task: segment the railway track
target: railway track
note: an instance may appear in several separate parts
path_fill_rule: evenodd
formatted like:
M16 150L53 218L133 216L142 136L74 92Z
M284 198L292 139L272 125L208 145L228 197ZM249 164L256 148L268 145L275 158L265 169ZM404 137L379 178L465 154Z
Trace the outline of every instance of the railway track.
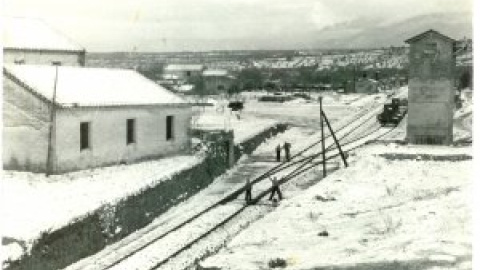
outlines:
M235 199L244 192L243 187L232 192L217 202L167 230L157 231L160 226L151 228L146 234L145 238L128 244L121 249L106 255L101 259L90 265L83 265L79 268L71 267L67 270L80 269L160 269L167 265L169 261L186 251L243 213L248 207L247 205L227 204ZM270 192L270 184L263 180L275 174L284 173L280 183L284 184L322 163L318 159L323 154L313 148L322 142L318 140L293 155L290 162L284 162L261 174L252 181L252 185L259 186L262 192L252 199L258 203L264 196ZM376 107L368 113L342 125L335 131L339 140L345 140L341 145L346 153L359 147L372 138L379 138L392 131L396 127L388 128L381 128L376 121L376 115L382 107ZM328 161L338 157L330 134L325 139L329 141L326 151ZM136 265L139 259L147 264ZM212 225L212 220L218 221ZM361 130L362 126L367 128ZM218 217L222 217L219 221Z
M191 239L188 243L168 256L160 260L147 268L141 268L144 269L152 270L163 269L178 269L178 262L173 267L169 267L168 263L175 258L188 250L208 237L234 219L242 219L242 214L250 207L247 205L243 205L236 209L228 215L224 216L216 225L210 228L195 238ZM313 158L321 155L321 153L317 153L308 157L295 169L287 174L279 181L281 185L286 184L300 175L316 167L322 163L321 159L316 162ZM342 144L342 147L349 147L343 151L347 153L362 146L367 141L362 141L360 140L368 138L373 135L374 137L366 140L369 141L373 139L382 137L394 130L394 127L389 128L379 128L373 131L365 133L362 137ZM271 189L270 187L265 189L252 199L255 205L257 203L270 193ZM335 149L331 145L328 151L329 154L325 160L329 161L339 157L340 153L334 153ZM193 265L185 265L182 269L187 269Z

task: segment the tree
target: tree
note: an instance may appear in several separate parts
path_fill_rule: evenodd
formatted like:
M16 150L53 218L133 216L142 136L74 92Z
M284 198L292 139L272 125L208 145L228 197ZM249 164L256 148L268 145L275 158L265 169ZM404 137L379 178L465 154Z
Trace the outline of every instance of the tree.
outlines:
M243 86L243 89L249 89L258 88L262 87L264 79L264 77L260 70L256 68L246 68L242 70L241 70L237 77L239 84Z
M203 95L207 94L206 92L205 85L203 77L199 76L194 76L189 79L188 83L189 83L195 86L193 91L198 95Z
M156 80L160 79L160 78L163 73L165 64L163 63L153 63L153 64L144 67L140 66L138 69L138 72L142 74L144 76L152 80Z

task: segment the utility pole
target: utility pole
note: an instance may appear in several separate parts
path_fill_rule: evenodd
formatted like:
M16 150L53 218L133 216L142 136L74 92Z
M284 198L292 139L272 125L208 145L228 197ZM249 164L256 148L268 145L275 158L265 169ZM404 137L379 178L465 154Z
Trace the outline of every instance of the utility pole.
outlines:
M356 93L356 64L354 64L353 75L353 93Z
M322 150L322 157L323 173L323 177L326 177L327 174L326 169L326 164L325 145L325 141L323 119L324 117L322 105L322 101L323 97L321 96L319 97L320 113L320 124L321 132Z
M331 126L327 117L323 111L322 109L321 114L323 115L323 119L324 119L330 132L339 151L345 167L348 167L348 164L346 160L346 157L336 136ZM323 132L322 133L323 135Z
M55 121L56 114L55 116L56 98L56 92L58 76L58 66L62 64L61 63L56 61L52 63L55 67L55 76L53 94L51 105L51 111L49 127L49 132L48 145L47 154L46 175L47 177L52 174L53 170L53 160L54 156L53 145L53 139L55 135L56 129L55 130L55 125L56 119Z

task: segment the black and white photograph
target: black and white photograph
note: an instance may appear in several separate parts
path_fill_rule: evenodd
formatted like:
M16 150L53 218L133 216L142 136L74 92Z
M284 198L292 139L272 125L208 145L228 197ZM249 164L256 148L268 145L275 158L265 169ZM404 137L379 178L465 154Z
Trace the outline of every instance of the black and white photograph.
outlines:
M473 132L474 84L474 0L82 0L2 0L0 7L2 77L2 170L0 184L0 266L6 270L400 270L474 270L474 226L477 209L474 149Z

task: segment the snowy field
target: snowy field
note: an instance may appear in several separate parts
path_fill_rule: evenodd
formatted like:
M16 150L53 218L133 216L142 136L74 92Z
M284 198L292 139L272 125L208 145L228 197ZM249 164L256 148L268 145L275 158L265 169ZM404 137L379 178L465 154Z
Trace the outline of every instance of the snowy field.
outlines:
M350 167L336 172L298 196L283 201L276 211L269 214L240 233L219 252L201 263L203 267L217 267L221 269L268 269L270 264L285 264L288 269L471 269L471 191L472 187L471 178L472 160L456 161L435 161L422 159L420 154L441 156L462 155L471 155L471 148L401 146L391 145L373 145L357 151L351 156ZM419 155L410 159L388 159L379 155L394 153Z
M166 231L170 228L219 200L229 193L243 186L246 178L252 179L278 163L274 161L274 149L276 145L281 144L286 140L293 144L292 150L293 154L319 140L319 135L316 128L292 127L285 132L267 140L255 150L253 154L241 159L237 165L200 192L186 201L172 208L146 227L130 235L124 239L107 247L98 253L74 264L65 269L71 270L90 269L102 269L101 265L109 265L138 248L145 243ZM154 264L183 245L188 240L194 238L233 211L243 206L243 200L240 198L196 220L184 228L150 245L146 249L117 265L114 269L145 269ZM225 241L237 233L249 223L259 218L272 210L268 202L262 202L268 206L253 207L237 218L223 230L216 232L196 245L161 269L181 269L193 263L194 259L202 256L221 247ZM288 198L299 192L313 183L309 178L302 178L304 181L298 179L282 188ZM269 180L264 180L254 186L255 194L270 187ZM368 114L352 115L348 118L360 119L369 118L374 112ZM334 161L326 166L338 166L338 161ZM346 129L338 134L353 134ZM281 177L287 172L283 171L277 176ZM327 144L333 143L332 139L328 139ZM335 125L342 124L338 121ZM317 145L316 150L321 147Z
M148 240L164 232L223 198L227 194L243 186L246 178L252 179L276 165L273 150L276 145L290 140L296 148L301 148L319 138L310 131L294 127L275 137L268 139L253 152L251 156L245 156L232 168L198 193L180 204L173 207L144 228L130 235L124 239L105 248L97 254L69 266L64 270L100 269L102 264L109 264ZM170 236L167 242L162 241L144 252L142 256L134 256L128 262L120 264L116 269L129 269L146 267L155 260L143 260L142 258L161 256L173 252L187 240L198 235L230 213L232 208L240 208L243 204L243 198L228 204L222 209L213 212L195 222L188 228ZM216 246L211 242L201 244L199 250L188 257L197 256L203 252L206 247ZM266 189L271 186L267 180L254 186L255 192ZM217 234L213 237L222 243L224 238ZM254 212L251 216L246 216L251 219L258 213Z
M467 203L462 199L470 184L468 172L471 160L455 162L423 160L424 155L472 155L469 147L464 148L408 146L388 145L371 145L352 154L353 166L335 173L303 194L289 198L275 211L243 231L245 221L238 223L234 233L229 233L228 238L238 234L220 253L208 259L204 264L224 267L228 269L267 269L269 260L279 258L286 260L289 269L311 269L318 266L335 266L331 269L348 269L351 263L371 269L376 267L380 269L394 260L407 263L407 268L418 260L423 265L425 259L452 264L451 249L434 252L443 241L451 241L450 225L454 236L460 235L467 247L463 250L454 242L452 250L458 249L460 255L454 258L454 266L461 265L462 256L469 256L469 232L460 233L458 221L468 227L470 215ZM2 207L4 236L25 240L28 246L44 231L59 228L103 205L114 204L123 198L168 179L175 173L193 166L202 161L200 157L181 156L131 165L83 171L47 178L39 174L4 171L2 185L3 193L0 203L15 207ZM218 106L205 107L194 121L195 127L202 129L234 129L237 144L278 123L289 123L292 128L261 145L250 161L243 158L237 166L190 200L172 209L151 224L176 224L180 217L186 218L218 199L221 195L242 185L246 174L255 175L274 165L272 161L275 146L286 141L293 143L292 153L318 139L318 103L299 100L282 103L258 102L246 97L245 109L238 118L235 114ZM334 127L363 115L367 109L386 101L384 95L339 96L325 97L324 109ZM471 127L466 122L471 121L472 109L472 105L455 113L459 123L454 130L463 130L460 136L471 136ZM419 237L433 224L446 232L446 240L435 240ZM1 260L18 257L23 251L14 243L3 247ZM404 140L404 123L388 138L392 140ZM387 152L401 154L412 159L387 159L378 155ZM450 203L459 208L460 219L447 217L452 208L446 208ZM329 232L329 237L308 235L309 228ZM306 183L318 181L318 172L307 176L313 179L302 179ZM414 223L421 223L424 219L431 223L423 224L422 231L415 230ZM268 212L253 210L252 217L260 218ZM371 249L378 250L386 247L378 258ZM431 210L437 214L422 213L423 208ZM109 253L118 249L112 246L105 249ZM323 194L311 201L312 194ZM371 233L382 228L388 232ZM406 251L395 257L401 248ZM219 243L223 243L222 237L217 236ZM440 232L430 237L440 237ZM39 202L32 206L31 201ZM130 179L142 179L135 182Z
M7 171L3 173L1 204L8 207L1 207L3 235L25 243L27 251L42 233L60 228L81 217L103 206L116 203L123 198L137 193L164 180L168 180L173 174L189 168L201 162L201 158L192 156L181 156L129 165L113 166L58 175L47 178L42 174ZM270 118L260 117L254 113L243 113L239 119L232 115L230 124L235 133L235 142L241 142L278 123L275 117L280 118L285 111L291 111L291 116L297 117L299 125L308 126L309 117L314 118L318 123L318 105L303 104L299 105L288 104ZM215 107L208 107L198 120L202 128L220 128L224 125L225 113L219 113ZM19 257L25 248L15 243L7 245L2 245L2 260ZM288 140L297 147L302 144L294 138ZM342 114L345 110L338 106ZM367 101L369 96L364 96Z
M201 162L203 158L194 156L177 156L168 158L128 165L121 165L69 173L61 175L54 175L47 177L43 174L23 172L3 171L1 184L2 196L0 196L2 223L2 236L18 239L24 241L27 248L44 232L60 228L68 224L73 220L86 215L105 205L114 204L122 199L169 179L175 174L191 167ZM23 252L16 242L6 246L2 245L1 262L8 257L16 257Z
M194 128L206 130L220 129L227 130L234 130L235 143L240 143L263 131L273 126L278 123L287 123L294 126L312 127L319 126L319 105L317 101L307 101L301 98L295 99L291 101L283 103L267 102L260 102L255 99L264 93L256 92L245 94L244 99L245 99L244 110L239 114L230 111L227 107L227 101L209 100L214 106L200 107L196 108L196 114L194 117ZM360 94L344 95L333 93L324 94L324 110L330 121L334 122L354 113L358 112L367 106L385 99L383 94L375 95L364 95ZM313 100L317 100L319 95L313 95Z

